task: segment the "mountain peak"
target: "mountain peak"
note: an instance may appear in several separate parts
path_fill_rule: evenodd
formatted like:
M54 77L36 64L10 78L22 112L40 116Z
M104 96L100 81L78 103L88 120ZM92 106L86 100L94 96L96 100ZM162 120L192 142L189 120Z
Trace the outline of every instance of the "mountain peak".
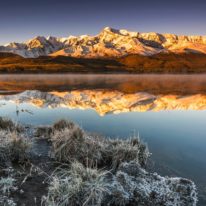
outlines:
M56 40L57 40L57 38L53 36L49 36L46 38L48 41L53 40L51 41Z
M109 27L105 27L104 29L103 27L103 31L110 31L114 28Z
M206 37L200 36L180 36L172 34L162 34L154 32L142 33L136 32L132 32L125 29L117 29L110 27L105 27L99 34L94 36L84 35L76 36L72 36L65 38L58 38L50 36L46 38L43 36L38 36L24 43L11 43L7 45L0 47L0 52L6 52L15 53L20 55L24 57L38 57L44 55L53 55L51 56L61 55L77 57L93 58L97 58L101 57L104 58L119 57L131 54L136 54L143 55L147 56L156 54L162 52L185 53L189 51L193 53L202 53L206 54Z
M27 42L26 41L27 46L31 49L32 48L36 48L40 47L40 48L44 47L45 44L47 44L47 39L43 36L36 36L36 37L32 39Z
M28 43L33 41L37 41L44 42L47 40L44 36L38 36L34 37L34 38L29 40L28 42L27 40Z
M105 27L105 29L104 27L102 31L105 32L114 33L119 34L119 30L111 27Z

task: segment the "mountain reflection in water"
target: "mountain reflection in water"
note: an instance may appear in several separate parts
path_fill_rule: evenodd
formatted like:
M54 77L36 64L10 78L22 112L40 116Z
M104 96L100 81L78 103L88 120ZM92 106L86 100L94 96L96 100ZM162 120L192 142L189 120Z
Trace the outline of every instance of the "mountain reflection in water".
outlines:
M24 103L30 104L37 107L44 108L57 108L82 109L93 109L101 116L108 114L116 114L126 112L143 112L150 111L173 110L206 110L206 95L202 94L184 95L155 95L148 93L144 92L130 93L129 94L117 91L105 90L78 90L67 92L42 92L35 90L31 91L26 91L21 93L15 94L0 95L0 101L9 101L17 104L18 105Z
M141 112L149 111L174 110L206 110L206 80L205 75L34 75L4 75L0 77L0 84L1 92L0 99L3 100L12 101L18 104L21 103L28 103L40 107L56 108L60 107L64 107L72 109L94 109L98 114L102 116L106 114L136 111Z

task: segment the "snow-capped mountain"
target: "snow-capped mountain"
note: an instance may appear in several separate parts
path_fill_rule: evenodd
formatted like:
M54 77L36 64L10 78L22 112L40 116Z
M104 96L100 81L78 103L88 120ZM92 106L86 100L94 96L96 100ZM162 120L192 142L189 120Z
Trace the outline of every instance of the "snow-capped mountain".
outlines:
M132 32L125 30L119 30L108 27L105 27L99 34L95 36L84 35L80 36L70 36L67 38L63 38L49 37L47 38L39 36L33 39L23 43L11 43L4 46L0 46L0 52L8 52L17 54L29 58L27 57L33 58L41 56L49 56L47 55L56 56L61 55L65 56L93 58L102 57L106 58L109 57L119 57L130 54L136 54L143 55L147 56L163 52L186 53L202 53L206 54L206 36L180 36L172 34L161 34L152 32L148 33Z
M0 52L9 52L17 54L24 57L29 57L33 58L41 56L46 56L52 53L57 51L62 48L63 48L63 43L56 38L54 37L50 37L46 38L44 37L38 36L33 39L23 43L11 43L0 47Z

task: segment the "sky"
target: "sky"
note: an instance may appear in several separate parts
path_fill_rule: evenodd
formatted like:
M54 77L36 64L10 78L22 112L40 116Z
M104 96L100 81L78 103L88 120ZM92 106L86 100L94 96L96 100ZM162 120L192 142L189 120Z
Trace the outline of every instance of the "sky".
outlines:
M118 29L125 29L133 31L146 32L172 33L190 35L206 35L206 0L149 0L146 1L130 0L61 0L6 0L0 2L0 45L10 42L21 42L32 38L39 35L44 36L68 37L70 35L76 35L87 34L94 35L99 33L103 28L107 26Z

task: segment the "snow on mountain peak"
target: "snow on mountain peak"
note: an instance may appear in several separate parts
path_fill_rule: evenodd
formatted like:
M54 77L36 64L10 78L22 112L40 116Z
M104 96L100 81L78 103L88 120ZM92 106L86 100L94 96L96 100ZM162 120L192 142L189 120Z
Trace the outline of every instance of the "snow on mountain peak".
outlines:
M9 52L18 54L24 57L31 57L33 58L45 55L54 55L52 56L61 55L79 57L93 57L91 58L104 57L106 58L111 57L118 57L130 54L151 55L162 52L173 52L177 53L184 52L189 52L202 53L206 54L206 36L180 36L172 34L161 34L153 32L145 33L133 32L123 29L118 30L110 27L105 27L98 35L94 36L85 35L77 36L70 36L66 38L58 38L50 36L46 38L42 36L38 36L26 42L22 43L11 43L0 47L0 52Z
M111 32L112 30L116 30L110 27L106 27L102 30L105 31Z

